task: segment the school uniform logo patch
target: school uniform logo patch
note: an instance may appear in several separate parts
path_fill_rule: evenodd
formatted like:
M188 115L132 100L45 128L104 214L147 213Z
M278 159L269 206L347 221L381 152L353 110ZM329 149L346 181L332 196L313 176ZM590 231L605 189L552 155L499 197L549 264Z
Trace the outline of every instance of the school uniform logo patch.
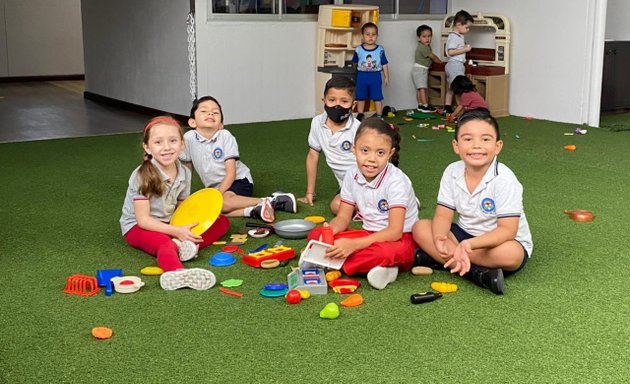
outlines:
M346 152L350 151L352 146L351 142L346 140L346 141L343 142L340 147L342 151Z
M494 212L495 208L495 204L492 198L484 198L481 203L481 208L484 212L489 213L490 213Z
M378 201L377 206L378 210L383 213L388 211L389 210L389 206L387 200L383 199L382 199Z
M216 147L213 151L213 157L218 160L222 158L223 156L223 151L220 147Z

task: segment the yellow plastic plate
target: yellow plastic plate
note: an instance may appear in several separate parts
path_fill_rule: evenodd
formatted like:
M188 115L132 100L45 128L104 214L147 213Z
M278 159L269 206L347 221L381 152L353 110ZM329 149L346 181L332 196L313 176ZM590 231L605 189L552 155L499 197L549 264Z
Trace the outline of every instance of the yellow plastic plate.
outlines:
M325 222L325 217L321 216L308 216L303 219L309 221L310 221L316 224L320 224L324 222Z
M211 188L207 188L198 191L192 194L177 207L171 219L171 225L180 226L186 225L194 223L198 223L198 225L192 228L192 232L197 235L201 235L211 227L218 217L221 212L223 201L222 195L218 190Z

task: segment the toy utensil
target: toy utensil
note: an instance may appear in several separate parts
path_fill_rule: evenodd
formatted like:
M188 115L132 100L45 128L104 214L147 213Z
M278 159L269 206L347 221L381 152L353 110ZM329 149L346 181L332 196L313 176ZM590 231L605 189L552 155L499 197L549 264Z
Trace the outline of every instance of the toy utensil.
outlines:
M412 304L418 304L430 302L438 299L444 296L441 293L429 291L430 292L419 293L411 295L410 300Z
M292 219L280 221L272 225L270 224L262 224L250 222L246 223L246 227L254 227L267 228L274 231L280 237L288 239L297 239L306 238L310 230L317 226L313 222L302 219Z

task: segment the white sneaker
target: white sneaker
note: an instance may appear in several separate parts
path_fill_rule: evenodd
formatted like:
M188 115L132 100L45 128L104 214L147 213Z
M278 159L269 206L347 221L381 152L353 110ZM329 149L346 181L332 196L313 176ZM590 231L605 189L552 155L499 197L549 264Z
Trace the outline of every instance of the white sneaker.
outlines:
M368 272L367 277L368 283L373 287L380 290L385 288L388 284L393 282L396 280L398 273L398 267L383 267L379 266L373 268Z
M216 277L211 271L200 268L194 268L190 269L181 269L174 271L165 272L160 277L160 286L165 290L174 290L187 287L197 290L206 290L214 286L216 282Z
M176 243L178 247L178 254L180 261L184 262L192 259L197 257L199 248L199 246L193 242L188 240L182 242L178 239L171 239Z

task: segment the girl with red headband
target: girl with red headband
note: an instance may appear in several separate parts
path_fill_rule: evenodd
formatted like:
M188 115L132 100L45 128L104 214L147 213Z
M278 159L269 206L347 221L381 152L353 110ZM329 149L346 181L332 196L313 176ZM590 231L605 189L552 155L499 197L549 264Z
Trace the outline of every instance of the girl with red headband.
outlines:
M191 171L177 159L184 148L183 132L179 123L171 117L161 116L152 119L145 126L142 145L145 153L144 161L131 175L120 221L122 232L126 241L133 247L157 257L157 263L167 274L163 275L161 281L165 279L169 287L178 286L177 281L194 280L194 289L206 289L214 284L214 275L209 271L202 269L183 270L182 262L195 258L199 248L211 244L225 234L230 226L226 217L220 215L212 226L200 236L190 232L197 223L184 226L174 226L169 224L171 217L179 203L188 197L191 191Z

